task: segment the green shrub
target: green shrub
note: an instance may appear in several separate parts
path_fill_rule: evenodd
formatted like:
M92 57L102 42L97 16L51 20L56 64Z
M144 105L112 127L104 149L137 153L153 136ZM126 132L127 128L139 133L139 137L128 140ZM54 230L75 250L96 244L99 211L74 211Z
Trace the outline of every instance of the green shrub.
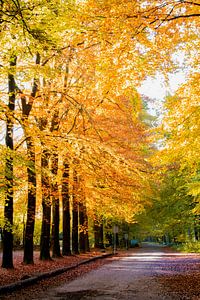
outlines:
M195 241L197 242L187 242L182 244L177 247L178 250L189 253L189 252L196 253L200 253L200 241Z

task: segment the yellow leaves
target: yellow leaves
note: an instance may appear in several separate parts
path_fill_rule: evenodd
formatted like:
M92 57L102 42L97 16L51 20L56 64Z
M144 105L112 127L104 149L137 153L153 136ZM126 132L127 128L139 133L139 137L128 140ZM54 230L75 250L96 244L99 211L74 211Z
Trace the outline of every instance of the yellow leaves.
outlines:
M156 167L158 176L161 181L171 175L177 177L172 181L176 184L172 187L173 195L179 199L182 191L182 195L181 202L184 198L188 201L194 201L193 207L195 206L194 210L189 213L194 213L199 211L199 185L199 170L200 162L199 158L200 140L200 104L199 100L200 90L198 82L200 74L194 73L189 79L187 83L182 85L177 91L174 96L167 97L165 107L166 110L162 122L162 128L160 128L160 137L163 141L162 146L164 147L155 153L152 161ZM169 182L166 188L166 192L170 191Z
M97 138L89 132L87 132L88 139L80 139L78 148L83 149L80 151L79 162L80 166L79 171L85 182L85 193L87 200L89 210L93 211L95 206L95 211L98 211L107 216L118 215L122 220L125 216L124 212L128 210L127 218L131 218L134 212L141 209L143 194L142 190L148 190L148 181L145 175L146 170L142 157L142 153L139 149L139 142L134 147L134 153L132 145L137 137L136 133L133 137L133 131L129 131L131 123L134 129L137 123L133 124L131 113L132 105L126 100L119 97L112 101L105 100L98 109L98 115L93 115L97 130L101 133L102 139L100 143ZM143 174L141 170L145 170Z
M198 149L200 145L199 139L200 125L199 119L200 115L199 97L200 93L199 85L197 83L199 79L200 74L194 74L190 81L188 81L186 85L181 86L174 97L168 97L166 104L167 112L164 117L163 122L163 126L164 130L169 133L166 140L168 147L174 149L175 156L182 153L181 158L185 157L183 161L194 162L195 164L198 154Z
M29 11L28 4L34 4L38 1L26 1L27 9L24 13L27 26L24 37L23 26L14 24L8 26L9 37L4 35L5 57L9 54L10 41L11 47L16 47L18 61L16 82L25 87L20 96L26 98L27 103L34 104L30 116L23 124L26 129L26 134L34 137L37 144L43 143L52 152L56 147L65 148L69 157L80 159L79 173L83 175L86 181L87 199L92 202L91 209L98 202L98 208L109 210L110 205L119 216L123 211L138 211L142 209L143 190L150 190L148 186L148 166L144 159L144 149L148 146L144 124L140 120L140 114L142 109L141 100L134 87L149 74L155 73L155 70L165 68L165 72L172 68L170 55L181 39L179 35L180 27L162 24L162 19L171 10L171 2L162 5L161 1L133 1L123 0L99 1L90 0L86 1L48 1L43 4L41 0ZM179 92L185 100L179 103L181 97L172 100L173 108L169 105L171 115L166 117L166 126L171 135L171 141L174 137L182 147L186 147L191 139L191 133L195 135L198 129L198 115L196 115L198 82L197 77L193 82L193 95L186 88ZM41 65L34 64L31 55L38 51L41 55ZM35 97L31 96L34 77L38 80L38 91ZM183 116L186 107L191 106L191 100L194 106ZM188 126L187 133L183 136L180 132ZM57 123L56 131L52 129L52 122ZM198 140L193 138L193 144L197 148ZM170 152L174 145L172 140L169 144ZM187 150L192 158L193 149ZM20 104L16 116L20 117ZM155 29L160 24L159 35ZM17 40L10 37L16 33ZM189 119L193 122L185 122L184 118ZM25 48L22 56L20 49ZM186 136L189 142L184 144Z

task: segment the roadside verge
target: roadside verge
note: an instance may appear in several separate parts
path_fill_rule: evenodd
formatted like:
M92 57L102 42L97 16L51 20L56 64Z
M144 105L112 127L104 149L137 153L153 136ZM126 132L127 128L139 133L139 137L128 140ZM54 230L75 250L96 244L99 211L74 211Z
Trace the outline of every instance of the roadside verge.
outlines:
M84 264L86 264L99 259L103 259L104 258L113 256L113 253L106 253L104 254L92 257L88 259L83 260L70 266L63 267L52 270L47 272L43 272L34 276L29 277L18 281L13 283L2 286L0 286L0 295L14 291L18 290L36 283L41 280L56 276L68 271L75 269Z

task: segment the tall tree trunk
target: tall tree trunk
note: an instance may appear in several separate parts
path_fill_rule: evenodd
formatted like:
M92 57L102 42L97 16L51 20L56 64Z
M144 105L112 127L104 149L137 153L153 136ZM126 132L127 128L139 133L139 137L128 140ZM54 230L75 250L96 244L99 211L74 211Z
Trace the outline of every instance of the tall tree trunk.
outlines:
M43 260L49 260L51 259L50 254L50 238L51 218L51 205L50 192L50 188L49 175L48 177L47 172L49 165L49 154L47 150L44 150L42 156L42 161L41 165L42 169L42 206L43 210L42 223L41 233L40 248L40 259Z
M52 200L53 208L53 214L52 233L52 256L55 257L61 257L60 247L59 238L59 225L60 221L59 204L59 197L57 180L58 164L58 157L57 153L54 153L52 156L52 174L54 175L53 182L51 185Z
M80 201L79 206L79 224L80 230L79 237L80 251L82 252L86 252L90 250L89 247L88 227L88 222L87 211L85 203L84 193L82 189L81 191L81 195L82 201Z
M103 227L103 223L101 219L99 222L97 221L94 222L94 230L95 246L97 248L104 249L104 240Z
M73 195L72 212L73 217L72 222L72 250L73 254L79 254L79 219L78 214L79 216L78 207L79 207L77 194L78 188L77 189L78 184L76 171L74 171L74 175L73 190Z
M62 254L68 256L66 255L71 255L71 249L70 245L71 235L70 236L71 231L70 218L71 218L70 213L70 205L69 186L69 166L68 162L64 162L64 169L62 183L62 198L63 218L63 239Z
M51 160L52 165L53 183L52 181L51 188L52 199L53 209L53 214L52 233L52 252L53 257L61 257L60 245L59 240L59 226L60 222L59 197L58 185L57 181L58 169L58 152L57 145L55 145L55 149L53 154L52 155L52 162ZM56 135L58 131L59 127L59 111L60 110L56 109L53 116L51 124L51 128L50 130Z
M29 137L27 139L27 149L29 160L29 165L27 169L28 177L28 196L27 213L27 217L25 230L24 245L24 253L23 262L26 264L33 264L34 262L34 257L33 244L34 230L35 222L36 200L36 180L35 159L35 150L32 139L33 138Z
M80 232L79 237L80 251L82 252L86 252L90 251L89 243L88 228L88 219L87 214L86 207L84 203L79 203L79 222L81 231Z
M33 82L32 91L28 101L20 90L18 91L22 94L21 98L22 110L22 119L24 123L23 125L27 143L27 155L29 159L29 164L27 168L28 180L28 195L27 214L27 218L25 230L24 243L24 255L23 260L25 264L34 264L34 250L33 248L34 244L33 240L34 234L35 221L36 201L36 181L35 158L35 148L33 139L29 133L28 123L28 119L33 105L34 99L38 90L38 85L39 83L37 78L34 78ZM36 55L36 62L35 60L36 65L40 65L40 56L38 52Z
M86 248L85 235L86 230L85 226L84 211L84 207L82 202L80 202L79 205L79 228L80 226L79 238L80 252L86 252Z
M89 236L88 229L89 229L88 224L88 219L87 210L86 212L85 219L86 233L85 241L86 245L86 251L89 252L90 250Z
M3 230L3 251L2 268L13 268L13 234L12 230L13 222L13 151L14 147L13 138L13 126L14 128L13 120L13 116L15 108L15 81L13 73L12 75L13 70L12 69L16 67L16 63L17 59L14 55L10 60L10 72L8 75L8 91L9 95L8 112L6 120L6 145L9 150L6 160L5 168L6 190L6 196L4 210L4 214L5 224Z

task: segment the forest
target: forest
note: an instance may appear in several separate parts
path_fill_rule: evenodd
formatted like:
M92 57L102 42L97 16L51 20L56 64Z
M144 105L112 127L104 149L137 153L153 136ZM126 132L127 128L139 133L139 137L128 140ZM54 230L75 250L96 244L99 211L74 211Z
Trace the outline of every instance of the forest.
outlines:
M176 243L200 251L200 101L199 69L200 29L199 25L200 9L200 0L153 0L149 1L129 0L0 0L0 39L1 43L0 62L0 238L3 268L13 268L13 252L16 247L24 250L23 264L34 264L34 250L39 247L41 260L89 251L90 247L104 247L113 243L113 226L116 230L120 240L137 238L142 239L148 238L165 243ZM181 70L185 73L185 82L172 94L168 94L157 113L157 117L151 114L151 106L154 100L138 92L140 86L148 77L164 76L166 86L171 76Z

